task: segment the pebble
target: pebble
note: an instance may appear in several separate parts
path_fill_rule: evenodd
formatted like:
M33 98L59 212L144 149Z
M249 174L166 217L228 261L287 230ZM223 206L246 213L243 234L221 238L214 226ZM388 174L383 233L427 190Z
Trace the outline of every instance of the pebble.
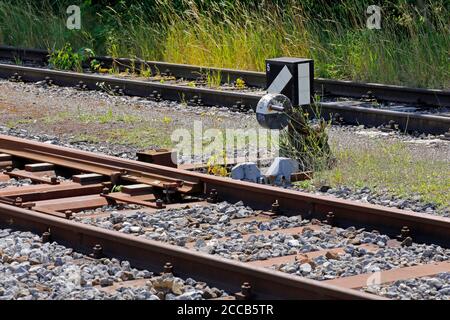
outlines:
M300 271L304 274L309 274L312 270L312 266L308 263L305 263L301 264L299 268L300 268Z

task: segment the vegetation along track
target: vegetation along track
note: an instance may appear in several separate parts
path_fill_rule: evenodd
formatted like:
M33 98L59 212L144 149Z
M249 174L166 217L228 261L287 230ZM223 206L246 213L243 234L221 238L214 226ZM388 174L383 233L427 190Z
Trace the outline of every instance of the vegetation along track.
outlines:
M236 298L280 298L291 299L312 298L377 299L381 296L367 293L367 285L376 270L380 286L395 282L450 273L449 252L450 219L309 194L275 187L233 180L170 167L91 153L7 136L0 136L0 167L4 170L0 177L3 187L0 191L0 227L31 230L43 235L44 240L52 240L88 254L95 246L94 254L129 260L134 267L160 271L164 265L177 276L194 278L232 293L237 292ZM373 271L366 265L356 268L362 257L385 263ZM241 244L244 249L229 247L227 252L221 249L221 244ZM332 262L340 263L344 269L333 275ZM19 181L31 181L32 185L21 185Z
M0 77L7 78L18 81L47 81L48 83L65 86L77 86L81 89L105 89L117 94L135 95L157 100L162 99L180 101L201 105L216 105L244 110L255 109L266 85L265 73L227 69L222 69L158 62L106 57L94 57L94 59L107 68L114 66L118 70L146 68L150 74L158 74L191 80L208 77L217 77L220 83L235 81L241 78L247 87L261 88L255 91L249 90L224 90L212 89L206 86L199 87L183 84L145 81L140 78L126 78L95 73L78 73L8 64L0 64ZM353 124L363 124L369 126L379 126L391 124L403 131L415 131L420 133L447 134L450 127L450 117L440 113L430 114L390 110L385 108L369 108L356 101L330 101L318 103L317 111L315 106L309 109L310 114L316 114L319 110L324 119L333 119L340 123ZM444 90L408 88L399 86L359 83L347 81L326 79L315 79L315 91L321 94L350 97L375 99L379 101L394 101L417 104L428 110L444 107L450 107L450 92ZM0 58L23 62L30 61L39 65L46 65L48 60L48 52L44 50L17 48L0 46Z

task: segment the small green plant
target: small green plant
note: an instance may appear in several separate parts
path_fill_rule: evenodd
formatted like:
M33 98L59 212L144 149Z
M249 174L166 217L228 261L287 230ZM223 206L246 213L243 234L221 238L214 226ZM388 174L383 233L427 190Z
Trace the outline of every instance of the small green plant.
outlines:
M22 60L18 57L15 56L14 59L15 64L18 65L22 65L23 64Z
M328 137L327 130L331 123L319 118L316 124L311 124L308 113L298 108L294 108L293 112L290 115L290 122L287 129L280 134L280 155L289 157L298 161L300 165L300 170L305 171L318 171L328 169L333 163L333 159L328 142ZM314 114L321 114L316 104L312 106Z
M102 124L109 123L113 121L114 117L112 108L109 108L106 113L103 114L98 117L98 122Z
M196 85L195 81L191 81L187 83L187 86L195 88L196 86Z
M111 190L111 192L121 192L123 188L123 185L114 185Z
M21 119L17 120L7 120L6 122L6 126L9 128L14 128L22 124L29 124L33 122L33 119Z
M311 180L304 180L302 181L294 182L293 184L301 189L306 190L310 190L314 189L314 186Z
M120 72L120 70L116 63L113 62L112 66L113 67L109 68L108 73L111 74L119 74Z
M167 116L164 116L162 120L163 123L167 125L171 123L172 122L172 118Z
M210 157L207 162L207 173L213 175L224 177L230 176L227 167L227 159L226 154L224 151L220 154L215 154ZM223 159L222 164L219 163L220 157Z
M235 87L238 89L244 89L246 88L246 84L244 80L241 78L237 78L235 83Z
M101 67L101 65L99 61L95 59L92 59L90 63L90 67L92 71L98 72Z
M150 67L143 63L141 63L140 71L140 75L143 77L148 78L152 76L152 72Z
M222 81L222 75L220 70L218 71L209 71L208 70L206 79L208 87L218 87L221 85Z
M62 49L52 51L49 58L49 65L56 69L63 70L67 70L81 72L83 71L83 63L95 55L92 49L86 48L82 48L75 53L70 43L66 43Z
M131 73L134 74L136 73L136 64L135 59L131 59L130 61L131 63L130 67L131 69Z

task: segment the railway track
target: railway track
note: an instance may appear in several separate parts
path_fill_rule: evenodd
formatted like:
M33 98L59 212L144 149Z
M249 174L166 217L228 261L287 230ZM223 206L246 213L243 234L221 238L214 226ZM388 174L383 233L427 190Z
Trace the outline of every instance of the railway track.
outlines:
M231 293L226 299L379 299L384 297L366 292L368 284L376 276L376 285L388 285L394 282L433 276L450 271L449 252L450 219L309 194L275 187L233 180L165 166L107 156L0 135L0 167L4 170L0 178L5 187L0 190L0 227L34 231L42 236L44 241L52 240L84 253L129 260L133 267L159 272L171 272L181 278L192 278ZM369 268L365 262L378 262L376 269ZM122 284L112 283L104 287L115 288ZM342 270L337 273L333 266L340 265ZM33 183L20 184L24 179Z
M256 90L238 90L232 87L224 87L220 89L212 89L205 86L191 86L187 83L162 83L158 81L146 81L131 77L126 78L101 74L65 72L48 69L8 64L0 64L0 77L20 81L45 81L49 84L77 87L81 89L107 90L115 94L123 94L139 96L157 100L161 99L179 101L197 105L217 105L243 111L254 110L264 91L266 80L264 73L238 70L200 67L160 62L125 59L114 59L110 57L95 57L95 59L107 67L115 66L119 71L132 68L138 70L140 65L144 65L153 74L161 74L165 76L203 82L207 76L219 75L222 82L232 82L240 78L249 86ZM362 101L331 101L318 103L318 110L309 107L310 115L319 112L321 116L328 120L332 119L343 124L363 124L367 126L378 126L389 125L402 131L436 134L447 134L450 127L450 117L440 113L430 114L367 107ZM403 103L419 104L422 109L429 110L450 106L450 92L443 90L409 88L398 86L362 83L325 79L314 79L315 92L325 95L375 99L379 101L397 101ZM0 46L0 59L30 61L38 65L47 65L48 52L44 50L24 49Z

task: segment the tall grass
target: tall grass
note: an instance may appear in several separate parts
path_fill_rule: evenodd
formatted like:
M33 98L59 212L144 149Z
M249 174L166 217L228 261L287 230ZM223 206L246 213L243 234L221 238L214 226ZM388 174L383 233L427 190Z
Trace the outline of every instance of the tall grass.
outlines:
M315 58L316 76L323 77L408 85L422 87L450 88L450 65L449 61L450 43L450 3L445 0L424 0L424 7L414 5L415 1L401 0L384 1L382 7L382 30L370 30L366 28L366 8L373 2L368 0L304 1L284 0L260 1L184 0L122 1L112 7L84 4L82 8L82 31L71 31L64 28L65 16L64 0L59 5L49 4L49 0L35 6L31 0L19 2L4 0L0 3L0 41L7 44L46 48L61 47L68 41L77 49L82 46L93 48L99 54L136 57L183 63L256 70L264 70L264 59L283 55Z

